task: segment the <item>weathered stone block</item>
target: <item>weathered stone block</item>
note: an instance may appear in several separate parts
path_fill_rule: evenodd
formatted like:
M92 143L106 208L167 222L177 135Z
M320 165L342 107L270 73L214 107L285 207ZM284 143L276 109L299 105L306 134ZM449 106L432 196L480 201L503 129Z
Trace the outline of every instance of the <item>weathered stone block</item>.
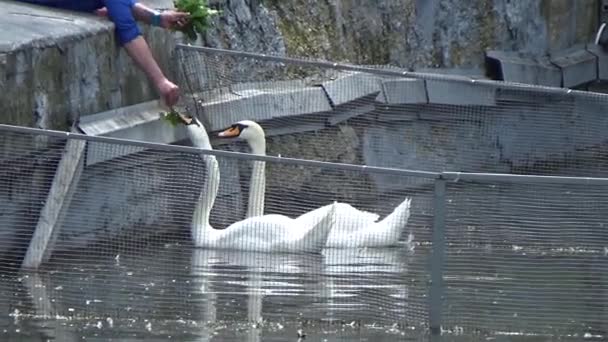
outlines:
M499 77L505 81L549 86L560 87L562 78L560 69L551 63L547 57L543 57L523 56L516 53L497 51L488 51L486 54L489 59L494 61L498 66Z
M261 90L253 89L236 91L213 100L202 104L205 120L209 125L208 130L219 130L241 120L249 120L260 121L269 120L274 118L329 111L331 107L323 90L318 86L298 89L276 90Z
M436 104L461 105L478 105L493 106L496 104L495 95L496 88L478 84L472 81L469 83L457 81L443 80L427 80L426 84L429 103Z
M78 126L86 135L103 136L168 144L185 139L186 135L185 130L182 126L173 127L167 122L161 119L162 113L166 111L157 100L140 104L82 117ZM91 165L108 160L143 150L142 148L132 146L120 148L116 147L111 148L106 144L90 143L87 147L87 154L86 165Z
M380 102L390 104L426 103L428 102L425 81L421 79L407 79L403 79L387 80L382 82L382 93L378 95L377 100Z
M379 76L362 73L353 73L346 76L331 81L325 82L322 85L333 106L338 106L345 103L353 101L360 98L378 93L381 91L381 79Z
M560 52L551 57L551 62L558 66L561 70L562 74L562 87L571 88L597 79L597 57L583 48L578 48L576 49L569 49Z
M608 80L608 52L601 47L597 45L593 44L588 44L586 47L587 51L588 51L597 57L597 75L598 79L603 80Z

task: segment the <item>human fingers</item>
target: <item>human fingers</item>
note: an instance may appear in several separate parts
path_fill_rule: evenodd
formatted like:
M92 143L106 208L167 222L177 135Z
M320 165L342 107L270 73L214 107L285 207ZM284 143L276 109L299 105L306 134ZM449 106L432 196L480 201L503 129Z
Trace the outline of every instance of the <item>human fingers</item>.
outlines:
M179 98L179 89L176 85L175 87L171 88L171 90L167 93L165 97L165 101L168 106L173 106L178 102Z

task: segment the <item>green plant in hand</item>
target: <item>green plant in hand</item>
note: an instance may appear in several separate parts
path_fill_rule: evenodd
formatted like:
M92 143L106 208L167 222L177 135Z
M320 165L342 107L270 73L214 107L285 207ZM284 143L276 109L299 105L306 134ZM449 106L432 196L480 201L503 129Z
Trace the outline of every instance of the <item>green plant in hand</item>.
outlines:
M174 0L174 6L178 11L190 13L190 19L187 24L179 29L181 31L191 40L196 40L198 35L199 34L203 34L209 26L209 19L212 15L216 15L221 12L207 7L207 0Z
M172 126L176 126L183 122L179 115L175 110L171 110L171 111L166 113L163 115L163 119L169 122Z

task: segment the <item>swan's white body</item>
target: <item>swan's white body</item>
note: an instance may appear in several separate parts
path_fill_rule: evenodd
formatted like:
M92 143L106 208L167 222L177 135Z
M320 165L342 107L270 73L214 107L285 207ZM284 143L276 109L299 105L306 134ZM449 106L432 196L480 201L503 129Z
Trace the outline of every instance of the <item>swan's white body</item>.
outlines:
M410 214L411 199L407 198L385 218L378 222L379 215L359 210L346 203L339 203L335 204L336 210L336 217L325 247L338 248L381 247L387 247L397 245L401 235L407 225ZM320 222L321 215L328 206L325 206L306 213L296 218L297 222L307 225L312 225ZM408 240L409 244L413 238L410 233Z
M195 207L191 228L194 244L199 247L269 252L306 252L319 253L326 243L334 217L334 208L330 206L323 212L319 214L323 218L309 226L283 215L264 215L253 217L237 222L222 230L216 230L209 224L209 218L218 190L220 178L219 166L214 155L202 155L206 168L206 180L202 191ZM198 120L194 124L186 125L187 133L194 146L204 149L212 149L206 130Z
M331 224L326 247L341 248L366 247L384 247L396 245L409 220L411 199L407 197L392 213L382 220L378 222L379 216L377 214L359 210L346 203L338 203L330 204L303 214L294 220L300 225L306 226ZM266 146L264 130L255 122L247 120L236 124L231 128L221 133L222 137L238 137L246 141L255 155L266 155ZM265 190L265 179L264 162L256 161L253 168L249 198L248 217L263 215ZM328 220L321 222L329 207L335 207L335 218L333 222ZM410 232L407 243L412 242L413 236Z

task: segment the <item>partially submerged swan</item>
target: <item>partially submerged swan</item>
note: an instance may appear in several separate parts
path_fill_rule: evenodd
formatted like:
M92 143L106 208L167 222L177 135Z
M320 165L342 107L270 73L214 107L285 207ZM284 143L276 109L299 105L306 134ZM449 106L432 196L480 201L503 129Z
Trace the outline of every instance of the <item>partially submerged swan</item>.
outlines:
M329 206L318 222L308 222L298 221L283 215L276 214L255 216L232 224L227 228L220 230L214 229L209 222L210 213L217 195L220 178L219 168L215 155L202 155L207 170L203 188L195 207L191 228L194 244L199 247L269 252L304 252L319 253L326 243L334 217L335 207ZM180 115L181 120L185 124L188 136L197 148L212 150L207 132L201 122L194 118Z
M366 247L384 247L398 245L400 236L407 226L410 214L411 198L406 198L401 204L394 209L392 213L380 221L377 214L359 210L346 203L336 203L327 205L308 212L295 219L297 223L304 226L319 224L330 206L335 208L336 219L331 223L328 219L322 224L331 224L331 230L325 247L343 248ZM236 123L218 134L219 137L226 138L237 137L246 141L255 155L266 155L266 148L265 133L262 127L254 121L244 120ZM255 161L253 166L249 196L248 217L263 215L265 191L265 161ZM408 243L412 242L413 236L409 233Z

